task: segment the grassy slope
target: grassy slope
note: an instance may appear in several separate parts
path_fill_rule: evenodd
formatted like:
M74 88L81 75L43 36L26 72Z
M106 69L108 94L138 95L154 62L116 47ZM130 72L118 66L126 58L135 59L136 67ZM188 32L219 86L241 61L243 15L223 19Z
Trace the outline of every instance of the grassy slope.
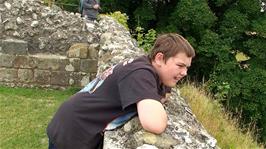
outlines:
M46 149L48 140L46 134L46 128L48 123L51 119L53 114L58 107L60 103L71 95L75 91L52 91L33 89L15 89L3 87L0 87L0 141L1 139L0 148L3 149Z
M208 131L211 134L216 138L218 142L218 146L219 146L223 149L252 149L263 148L263 146L257 144L250 130L243 134L242 131L237 124L237 120L230 118L227 113L223 112L222 107L218 103L213 100L201 89L189 84L186 84L181 87L181 94L186 100L190 106L193 112L197 118L203 125Z

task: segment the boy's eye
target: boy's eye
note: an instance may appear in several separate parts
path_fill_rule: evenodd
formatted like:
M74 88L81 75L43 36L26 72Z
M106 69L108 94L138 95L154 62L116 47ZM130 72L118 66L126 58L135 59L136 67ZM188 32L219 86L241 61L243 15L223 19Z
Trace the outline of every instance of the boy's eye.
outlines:
M189 67L190 66L186 67L188 66L181 64L175 64L180 68L184 68L188 69Z
M185 67L185 65L179 64L175 64L179 67Z

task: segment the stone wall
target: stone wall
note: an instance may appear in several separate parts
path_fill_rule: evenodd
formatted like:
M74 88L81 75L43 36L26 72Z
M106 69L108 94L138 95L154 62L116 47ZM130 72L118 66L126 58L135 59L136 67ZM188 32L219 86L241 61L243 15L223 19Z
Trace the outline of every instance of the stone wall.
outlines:
M126 29L111 18L106 16L101 16L98 22L85 24L78 14L67 13L56 8L50 8L43 6L41 0L0 0L0 44L0 79L2 82L15 81L22 84L29 82L42 81L42 85L47 86L47 81L51 85L59 86L65 84L87 84L79 79L89 81L91 76L96 72L96 62L98 60L97 73L101 73L104 69L117 63L144 54L142 50L138 48L135 40L131 38L130 34ZM183 98L180 96L179 91L176 87L172 93L169 102L164 105L168 115L168 126L165 132L160 135L151 134L142 129L137 117L133 119L117 130L105 132L104 149L193 149L218 148L216 141L204 128L196 118ZM63 79L65 76L72 77L76 73L86 78L79 78Z
M66 12L55 6L51 8L45 6L41 0L0 0L0 71L0 83L8 86L41 87L64 88L70 86L83 86L91 80L96 75L96 66L99 73L110 65L122 61L121 57L109 56L110 54L119 55L116 51L122 51L132 58L134 51L138 50L136 41L131 39L130 33L126 31L123 27L109 17L102 16L99 21L94 23L86 21L77 14ZM98 59L99 62L97 66Z
M41 54L41 53L32 55L28 54L27 47L27 42L23 41L15 40L3 40L2 45L2 53L0 53L0 84L9 86L34 87L40 87L62 89L71 86L81 87L88 83L92 79L90 78L94 78L97 71L97 53L91 52L96 50L91 50L87 44L79 43L81 44L74 44L67 53L67 56L58 55L52 54Z
M97 70L99 43L99 37L95 34L99 34L95 28L93 34L86 29L85 24L86 22L77 14L66 12L55 6L51 8L44 6L43 1L39 0L0 0L0 71L0 84L11 86L34 87L59 88L65 88L71 86L81 87L88 83L91 79L95 77Z
M66 51L70 48L73 43L87 43L88 40L98 40L96 39L91 39L94 35L84 31L84 20L80 16L80 14L75 14L60 10L60 8L55 6L52 8L44 6L43 0L0 0L0 32L1 34L0 39L14 39L26 41L28 42L28 51L30 54L41 53L51 53L55 54L66 55Z

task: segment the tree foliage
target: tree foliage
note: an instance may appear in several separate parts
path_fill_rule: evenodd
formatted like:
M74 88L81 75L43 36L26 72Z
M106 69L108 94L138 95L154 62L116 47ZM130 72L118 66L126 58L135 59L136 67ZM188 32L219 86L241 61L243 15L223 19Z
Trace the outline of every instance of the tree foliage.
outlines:
M208 5L207 1L184 0L183 0L180 0L173 11L170 15L169 22L169 26L173 26L176 28L170 27L175 30L173 30L173 31L177 31L176 30L181 31L186 34L191 34L195 35L192 37L198 37L195 39L199 39L199 36L207 29L211 28L214 24L216 17L212 12L208 6Z

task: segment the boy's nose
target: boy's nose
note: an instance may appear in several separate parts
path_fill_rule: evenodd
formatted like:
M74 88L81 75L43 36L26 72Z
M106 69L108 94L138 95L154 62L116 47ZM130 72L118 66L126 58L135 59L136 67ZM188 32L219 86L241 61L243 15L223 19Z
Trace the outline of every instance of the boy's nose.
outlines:
M182 69L181 74L183 77L187 75L187 68L183 68L185 69Z

